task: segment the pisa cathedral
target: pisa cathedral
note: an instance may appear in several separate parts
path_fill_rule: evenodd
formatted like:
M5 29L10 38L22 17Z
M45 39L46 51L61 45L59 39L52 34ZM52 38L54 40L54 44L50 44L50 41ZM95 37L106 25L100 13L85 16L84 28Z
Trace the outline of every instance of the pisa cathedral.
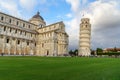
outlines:
M35 15L28 21L23 20L7 14L0 12L0 54L5 55L30 55L47 56L56 56L63 55L68 53L68 37L69 37L65 30L65 26L63 22L58 22L50 25L46 25L46 23L42 17L40 15L38 11L36 15Z

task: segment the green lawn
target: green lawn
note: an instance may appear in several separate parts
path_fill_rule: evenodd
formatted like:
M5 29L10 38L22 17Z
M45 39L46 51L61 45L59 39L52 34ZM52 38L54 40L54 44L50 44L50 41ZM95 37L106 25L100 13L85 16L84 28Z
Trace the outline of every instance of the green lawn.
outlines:
M77 57L79 58L61 57L0 57L0 80L120 80L120 59L118 58L83 58Z

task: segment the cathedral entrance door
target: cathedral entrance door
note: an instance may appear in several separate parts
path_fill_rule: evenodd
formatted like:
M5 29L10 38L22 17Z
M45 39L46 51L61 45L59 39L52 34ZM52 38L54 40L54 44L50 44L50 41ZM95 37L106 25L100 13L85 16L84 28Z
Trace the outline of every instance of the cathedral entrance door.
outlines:
M47 49L47 55L49 55L49 51Z

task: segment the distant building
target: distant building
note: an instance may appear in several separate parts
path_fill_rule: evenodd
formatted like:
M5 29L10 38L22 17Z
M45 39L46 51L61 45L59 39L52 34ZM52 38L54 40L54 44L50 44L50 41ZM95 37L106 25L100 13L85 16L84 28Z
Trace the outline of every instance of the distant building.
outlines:
M46 22L44 20L40 15L39 12L35 15L28 21L23 20L7 14L0 12L0 53L4 55L31 55L48 56L54 56L63 55L68 53L68 35L65 30L65 26L63 22L59 22L49 25L46 26Z
M90 46L91 32L91 28L90 19L88 18L82 18L81 21L80 28L79 41L79 51L78 55L81 56L90 56L91 53Z
M105 48L103 51L103 53L112 52L120 52L120 48Z

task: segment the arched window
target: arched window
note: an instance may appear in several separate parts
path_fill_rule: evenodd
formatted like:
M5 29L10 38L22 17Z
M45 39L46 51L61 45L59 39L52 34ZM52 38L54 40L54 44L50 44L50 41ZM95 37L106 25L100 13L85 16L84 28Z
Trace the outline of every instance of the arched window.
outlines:
M27 45L29 45L29 42L27 42Z
M12 29L10 27L10 33Z
M4 20L4 17L2 15L1 20Z
M4 27L4 31L6 31L6 27Z
M9 23L11 23L11 19L9 19Z
M17 30L15 30L15 33L17 33Z
M17 44L20 44L20 40L19 39Z
M19 24L18 20L16 24L18 25Z
M30 24L28 27L30 28Z
M23 22L23 27L25 27L25 24Z
M44 43L42 43L42 47L44 47Z
M7 38L6 43L9 43L9 39L8 40Z

